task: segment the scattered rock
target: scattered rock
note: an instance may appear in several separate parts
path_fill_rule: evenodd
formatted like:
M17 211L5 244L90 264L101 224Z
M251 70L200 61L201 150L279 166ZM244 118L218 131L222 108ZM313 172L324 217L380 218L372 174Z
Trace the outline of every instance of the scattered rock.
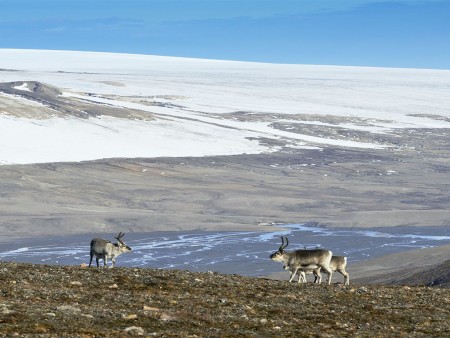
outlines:
M159 308L146 306L144 304L143 310L147 312L157 312L161 310Z
M90 314L84 314L80 315L82 316L89 319L94 319L94 316Z
M122 318L126 320L133 320L138 318L139 317L135 314L130 314L126 315L122 315Z
M77 314L81 312L81 309L78 308L70 305L62 305L57 307L57 311L66 312L74 314Z
M142 336L144 335L145 331L142 327L132 326L124 329L125 332L131 335Z
M165 321L171 321L176 319L176 317L170 314L166 313L162 313L160 316L160 320Z

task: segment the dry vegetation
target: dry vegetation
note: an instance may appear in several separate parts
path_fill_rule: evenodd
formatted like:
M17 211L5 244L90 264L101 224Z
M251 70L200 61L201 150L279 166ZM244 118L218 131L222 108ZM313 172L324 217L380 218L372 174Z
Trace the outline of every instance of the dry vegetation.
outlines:
M354 336L371 337L378 336L421 337L450 336L450 296L448 289L413 286L349 285L335 284L331 286L310 284L300 286L295 283L212 273L194 273L183 271L127 268L107 269L23 264L15 263L0 263L0 336L42 336L47 337L80 336L84 337L113 336L201 337L272 336L321 337Z

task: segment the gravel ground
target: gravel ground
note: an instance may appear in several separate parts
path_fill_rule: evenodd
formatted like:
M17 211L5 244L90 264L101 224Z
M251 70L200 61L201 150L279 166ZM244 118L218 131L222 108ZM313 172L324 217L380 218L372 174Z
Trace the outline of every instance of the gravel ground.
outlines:
M164 337L262 337L288 336L315 337L359 336L364 337L442 337L450 335L450 296L447 289L415 286L349 285L336 284L329 286L309 283L305 285L265 279L249 278L233 275L220 275L214 272L194 273L183 271L127 268L105 269L8 263L2 262L0 266L0 336L47 337L151 336Z

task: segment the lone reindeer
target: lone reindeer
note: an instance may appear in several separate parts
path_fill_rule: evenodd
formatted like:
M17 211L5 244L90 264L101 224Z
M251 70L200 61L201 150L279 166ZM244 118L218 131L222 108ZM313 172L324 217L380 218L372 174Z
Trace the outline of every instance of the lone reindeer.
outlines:
M115 258L124 253L131 251L131 248L128 246L121 240L125 233L120 232L116 238L118 242L114 244L107 240L100 238L95 238L91 240L90 247L90 259L89 268L91 265L95 254L97 267L99 267L99 259L104 259L104 267L108 267L107 266L108 259L111 259L112 263L111 268L115 267Z
M289 282L292 282L298 271L299 273L299 284L303 281L300 276L304 277L303 271L319 269L322 269L328 273L328 284L331 284L331 278L334 271L330 268L330 264L332 256L332 252L328 250L323 249L303 250L299 250L288 252L284 250L289 244L288 237L284 238L281 236L282 243L278 250L270 256L271 261L283 262L283 268L291 272ZM286 239L286 244L284 243ZM320 284L321 278L319 282Z

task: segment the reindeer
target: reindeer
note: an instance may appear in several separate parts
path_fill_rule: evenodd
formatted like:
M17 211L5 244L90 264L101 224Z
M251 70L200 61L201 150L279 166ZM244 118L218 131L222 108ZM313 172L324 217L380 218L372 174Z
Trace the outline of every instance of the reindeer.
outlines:
M337 271L344 276L344 285L349 285L349 275L345 270L347 263L347 257L343 256L332 256L329 266L333 273ZM320 272L321 268L315 269L299 269L298 272L299 278L299 282L306 282L306 274L314 274L315 280L314 278L314 283L321 283L322 276ZM323 271L327 274L329 272Z
M322 249L304 250L298 250L290 252L283 251L289 244L287 236L286 239L286 244L284 244L284 239L281 235L282 244L276 252L269 256L272 261L282 262L284 264L283 268L291 272L289 282L292 282L297 272L318 269L322 269L329 274L328 280L328 284L331 284L331 279L333 271L329 266L332 256L332 251ZM299 277L298 283L301 283L302 279ZM303 273L302 277L306 279ZM319 284L321 282L320 278Z
M121 239L124 235L121 231L116 238L118 242L114 244L107 240L100 238L95 238L91 240L90 247L90 261L89 266L90 268L93 258L94 254L96 257L96 263L99 268L99 259L104 259L104 267L107 267L107 262L110 258L112 262L111 268L115 267L115 258L123 253L131 251L131 248L124 243Z

